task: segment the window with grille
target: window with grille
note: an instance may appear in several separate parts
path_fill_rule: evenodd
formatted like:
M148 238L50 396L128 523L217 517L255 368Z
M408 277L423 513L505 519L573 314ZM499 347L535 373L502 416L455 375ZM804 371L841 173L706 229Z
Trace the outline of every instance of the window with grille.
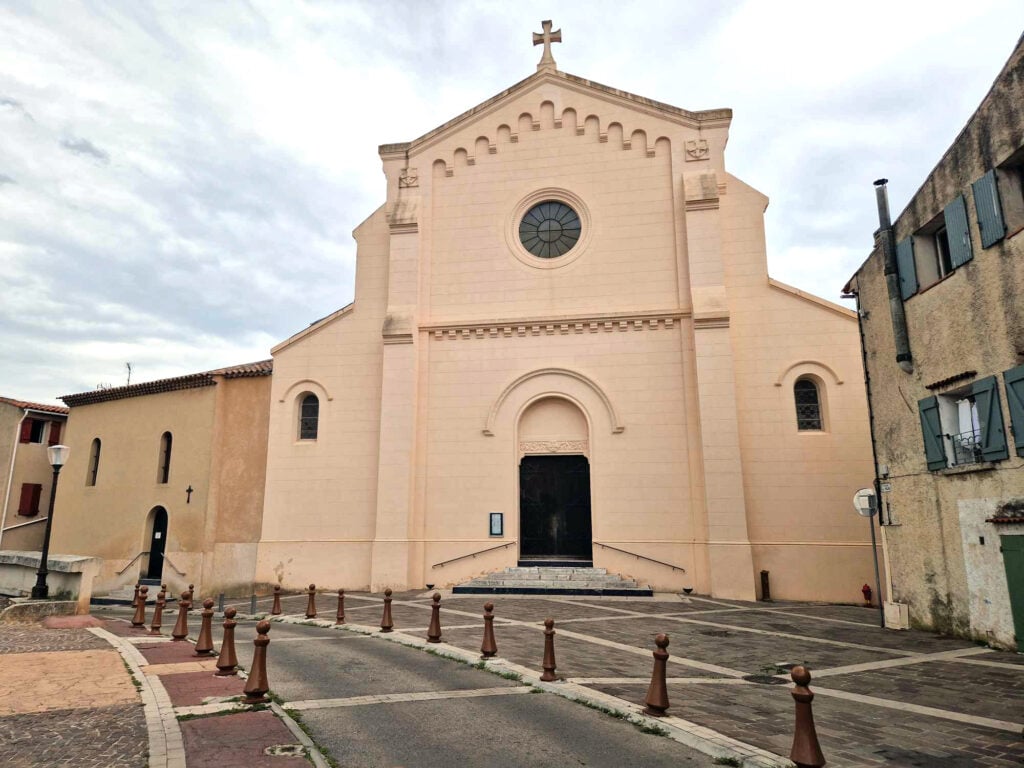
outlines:
M807 379L800 379L794 385L794 395L798 430L805 431L819 431L823 429L820 398L818 388L814 381Z
M299 428L299 440L317 440L318 434L319 398L313 394L307 394L302 398L300 407Z
M95 486L97 481L101 449L101 442L99 438L95 438L92 442L88 467L87 482L87 486Z
M169 432L164 432L161 438L160 447L160 453L157 482L161 484L166 484L169 480L169 476L172 447L172 434Z

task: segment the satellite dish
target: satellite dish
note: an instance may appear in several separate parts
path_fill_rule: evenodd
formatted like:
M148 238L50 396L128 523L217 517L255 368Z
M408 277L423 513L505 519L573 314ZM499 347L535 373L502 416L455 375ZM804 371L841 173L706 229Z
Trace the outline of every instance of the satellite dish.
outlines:
M877 510L877 502L875 493L872 488L862 488L855 493L853 500L854 507L859 515L870 518L876 514Z

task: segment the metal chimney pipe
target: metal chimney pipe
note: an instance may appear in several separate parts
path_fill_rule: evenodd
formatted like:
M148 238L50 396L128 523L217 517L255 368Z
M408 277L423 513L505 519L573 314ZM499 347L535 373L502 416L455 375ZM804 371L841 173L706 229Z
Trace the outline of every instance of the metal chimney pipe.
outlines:
M905 373L913 373L913 367L906 317L900 287L900 282L893 229L891 221L887 191L887 179L879 179L874 182L879 220L878 242L882 252L885 276L894 336L897 363Z

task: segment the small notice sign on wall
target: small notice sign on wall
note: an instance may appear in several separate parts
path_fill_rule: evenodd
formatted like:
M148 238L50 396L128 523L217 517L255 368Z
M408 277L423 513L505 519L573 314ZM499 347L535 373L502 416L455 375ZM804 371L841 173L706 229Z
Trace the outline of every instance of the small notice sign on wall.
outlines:
M503 513L499 512L491 512L489 516L490 520L490 531L489 529L490 536L503 536Z

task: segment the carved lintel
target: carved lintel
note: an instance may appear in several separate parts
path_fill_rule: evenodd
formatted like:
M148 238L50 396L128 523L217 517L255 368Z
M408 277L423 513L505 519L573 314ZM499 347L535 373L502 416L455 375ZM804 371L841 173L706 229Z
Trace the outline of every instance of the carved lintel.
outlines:
M686 161L697 161L707 159L709 155L709 147L707 139L699 139L695 140L688 140L685 142L686 156Z
M589 449L589 440L526 440L519 443L520 453L529 454L577 453L587 453Z

